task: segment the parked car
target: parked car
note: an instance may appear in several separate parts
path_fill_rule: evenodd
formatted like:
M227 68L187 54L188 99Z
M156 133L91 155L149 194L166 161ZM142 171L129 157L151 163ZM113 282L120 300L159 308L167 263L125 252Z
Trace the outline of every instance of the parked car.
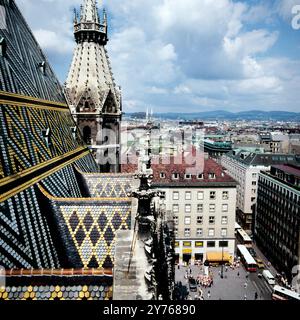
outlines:
M262 269L265 268L265 265L261 259L255 259L257 264L258 268Z
M189 288L191 292L197 292L197 283L195 279L194 278L190 278L189 281Z

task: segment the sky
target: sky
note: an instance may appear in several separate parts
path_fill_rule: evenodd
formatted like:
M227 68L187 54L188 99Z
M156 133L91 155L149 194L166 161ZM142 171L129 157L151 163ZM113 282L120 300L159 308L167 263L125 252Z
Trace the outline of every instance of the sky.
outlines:
M124 112L145 111L147 107L153 108L154 112L197 112L219 110L235 112L252 110L300 112L300 30L295 30L292 26L293 18L297 23L297 18L292 12L293 7L300 4L300 0L115 0L98 1L99 8L105 7L110 18L108 50L116 82L122 87ZM73 24L74 8L79 9L82 0L15 0L28 22L62 84L65 82L72 58L75 42L73 36Z

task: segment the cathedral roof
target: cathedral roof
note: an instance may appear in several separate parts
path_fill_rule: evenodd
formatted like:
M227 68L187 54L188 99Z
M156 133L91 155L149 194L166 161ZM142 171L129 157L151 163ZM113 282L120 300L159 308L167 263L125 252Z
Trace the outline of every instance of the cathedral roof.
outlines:
M73 114L97 113L96 114L104 113L121 115L121 92L115 83L109 58L108 53L105 47L107 40L107 18L104 10L101 24L97 9L96 2L91 0L85 0L81 10L81 15L79 20L75 18L75 38L77 43L68 75L65 85L65 96Z
M46 58L14 1L3 1L7 28L0 31L0 96L0 264L6 268L27 269L50 269L112 266L114 251L114 237L117 230L131 227L131 198L124 197L127 189L128 175L118 184L118 178L105 177L101 185L101 174L94 178L99 169L88 148L84 143L64 98L62 89ZM89 191L84 173L94 173L91 177L90 188L97 182L103 190L102 195L97 196L96 190ZM91 254L91 250L97 253L97 260Z

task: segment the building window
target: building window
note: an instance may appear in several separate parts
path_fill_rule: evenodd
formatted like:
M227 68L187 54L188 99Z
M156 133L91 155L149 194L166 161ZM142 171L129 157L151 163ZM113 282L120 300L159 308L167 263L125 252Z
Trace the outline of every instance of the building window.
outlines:
M91 140L91 128L88 126L87 126L83 128L83 138L84 142L88 145L91 145L92 141Z
M190 241L184 241L183 244L184 247L191 247L192 245Z
M207 247L211 248L215 247L215 241L208 241L207 243Z
M185 217L185 221L184 219L185 225L190 225L191 223L191 217Z
M179 192L175 191L173 193L173 200L179 200Z
M228 200L229 198L229 192L228 191L224 191L222 195L222 199L224 200Z
M190 213L191 211L191 205L190 204L186 204L185 207L185 211L186 213Z
M174 216L173 218L174 220L174 224L177 225L179 224L179 220L178 216Z
M192 179L192 175L190 174L185 174L185 179L189 180Z
M175 227L174 232L175 237L178 237L178 227Z
M197 216L197 224L202 224L203 222L203 216Z
M223 225L227 225L228 223L228 217L226 216L222 216L221 220L221 224Z
M216 177L215 173L209 173L209 179L215 179Z
M166 176L165 173L160 173L160 177L161 179L165 179Z
M202 180L204 179L204 176L202 172L201 174L199 174L197 175L197 179Z
M257 182L256 181L252 181L252 186L256 186L257 184Z
M228 212L228 204L222 204L222 212Z
M186 237L190 237L190 228L185 228L184 231L184 236Z
M208 235L209 237L213 237L215 234L215 229L211 228L208 230Z
M195 243L195 247L203 247L203 242L201 241L196 241Z
M197 228L196 236L198 237L202 237L203 235L203 229L201 228Z
M253 173L252 176L253 179L256 179L257 177L257 173Z
M187 191L189 192L185 192L185 200L191 200L191 192Z
M178 180L179 178L179 174L178 173L174 173L172 176L172 177L174 180Z
M203 191L199 191L197 197L198 200L204 200L204 192Z
M209 224L215 224L215 216L210 216L209 219Z
M203 213L203 204L198 204L197 207L197 213Z
M227 229L226 228L222 228L221 231L221 235L222 237L226 237L227 235Z
M211 191L210 194L210 200L215 200L216 198L216 192L215 191Z
M215 204L210 204L209 207L209 211L210 213L214 213L215 211L215 206L216 208Z
M228 247L228 241L219 241L219 247L221 248L224 247L222 248Z
M178 213L179 211L179 205L177 204L173 204L173 213Z

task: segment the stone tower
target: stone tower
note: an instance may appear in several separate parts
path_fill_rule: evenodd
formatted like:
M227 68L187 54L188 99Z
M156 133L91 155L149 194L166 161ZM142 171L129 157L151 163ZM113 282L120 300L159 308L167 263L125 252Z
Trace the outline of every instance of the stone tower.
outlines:
M115 84L107 51L105 47L108 41L107 32L107 17L105 9L101 18L97 9L96 0L84 0L79 16L75 9L74 26L74 33L76 42L76 46L70 70L65 85L65 94L73 116L82 134L83 138L87 145L91 148L102 171L103 172L119 172L120 138L120 124L122 116L122 110L121 91Z

